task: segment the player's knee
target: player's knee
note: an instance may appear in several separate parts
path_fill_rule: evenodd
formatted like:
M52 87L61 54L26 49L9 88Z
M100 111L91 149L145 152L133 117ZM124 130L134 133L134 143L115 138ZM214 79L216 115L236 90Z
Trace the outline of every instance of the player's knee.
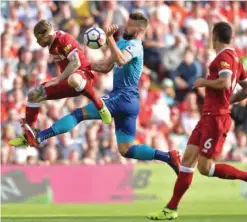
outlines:
M79 74L75 74L77 73L70 75L68 79L68 83L71 87L75 88L76 91L81 91L85 88L86 82L86 80Z
M208 176L209 174L209 170L207 165L203 163L198 162L197 169L198 167L198 171L201 172L199 173L205 176Z
M33 89L29 91L28 94L28 101L30 102L34 102L32 103L37 102L38 98L38 96L35 90L36 89Z
M128 146L130 145L124 144L120 144L118 145L119 153L122 155L120 156L126 157L126 155L130 147Z

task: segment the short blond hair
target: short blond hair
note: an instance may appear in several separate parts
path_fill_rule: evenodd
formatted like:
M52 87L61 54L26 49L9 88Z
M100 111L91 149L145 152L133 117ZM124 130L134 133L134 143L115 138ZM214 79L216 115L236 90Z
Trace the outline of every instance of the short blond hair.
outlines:
M34 34L35 36L39 35L43 35L44 36L49 35L52 29L52 26L50 22L46 20L42 20L40 21L35 25L34 30Z

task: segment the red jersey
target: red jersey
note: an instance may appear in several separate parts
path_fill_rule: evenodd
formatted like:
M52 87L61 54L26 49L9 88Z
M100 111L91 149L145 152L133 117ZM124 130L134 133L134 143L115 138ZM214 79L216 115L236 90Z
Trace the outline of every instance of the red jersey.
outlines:
M229 104L230 106L230 98L232 94L237 83L246 79L247 79L247 74L244 70L243 66L234 49L230 48L225 48L218 52L216 58L212 62L209 67L209 74L207 78L209 80L214 80L219 78L220 74L224 72L231 74L232 84L230 89L218 90L206 87L206 93L203 108L203 113L208 114L217 115L230 113Z
M89 62L87 60L83 51L80 47L79 43L70 35L69 34L62 31L56 31L55 33L55 37L50 47L49 48L49 52L53 58L54 62L59 66L60 72L64 71L69 62L68 58L74 51L78 51L79 56L81 64L81 67L78 69L82 69L88 66L89 66Z

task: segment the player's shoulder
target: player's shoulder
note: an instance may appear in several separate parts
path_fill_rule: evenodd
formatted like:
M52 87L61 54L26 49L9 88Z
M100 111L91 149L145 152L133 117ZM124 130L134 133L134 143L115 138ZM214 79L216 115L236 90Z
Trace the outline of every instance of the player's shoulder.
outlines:
M129 42L130 45L141 46L142 48L142 41L139 39L133 39L129 40Z
M218 53L215 59L216 61L219 60L230 60L238 58L237 54L234 48L226 48L224 49L223 49L219 52Z
M70 34L61 30L57 30L59 31L56 31L56 36L60 41L67 40L73 41L74 39Z

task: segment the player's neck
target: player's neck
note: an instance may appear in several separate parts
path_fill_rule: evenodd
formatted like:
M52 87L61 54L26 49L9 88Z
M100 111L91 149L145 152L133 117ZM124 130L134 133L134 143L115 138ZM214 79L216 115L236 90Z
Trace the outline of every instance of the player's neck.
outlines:
M54 32L53 32L49 35L51 35L51 42L48 47L50 48L54 41L56 37L56 33Z
M221 51L225 48L229 48L231 46L229 45L230 44L220 43L216 46L215 50L217 54L218 53Z

